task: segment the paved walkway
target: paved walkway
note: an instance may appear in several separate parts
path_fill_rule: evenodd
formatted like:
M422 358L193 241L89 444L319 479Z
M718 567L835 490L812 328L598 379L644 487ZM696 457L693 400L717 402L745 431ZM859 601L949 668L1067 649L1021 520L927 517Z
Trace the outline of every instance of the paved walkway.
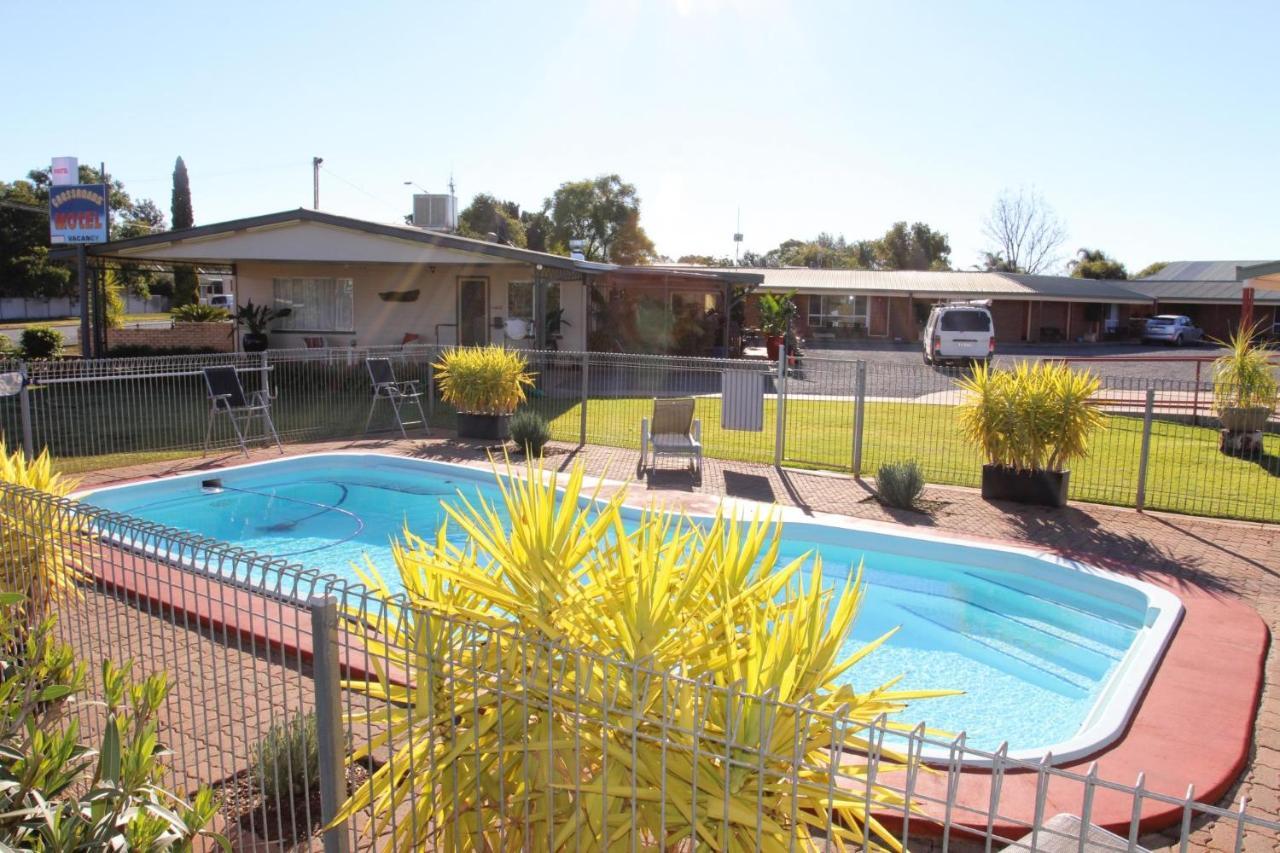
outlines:
M999 506L985 502L972 490L930 487L925 494L932 510L928 515L887 509L876 503L867 486L843 476L779 470L768 467L708 460L700 483L681 470L661 471L632 488L697 511L712 508L720 495L791 505L815 514L829 513L1029 544L1167 584L1185 584L1226 600L1244 601L1257 610L1274 636L1280 628L1280 527L1138 512L1112 507L1079 504L1060 510ZM1280 815L1280 703L1275 688L1280 676L1275 649L1265 663L1266 682L1249 757L1249 770L1222 800L1229 805L1246 793L1256 814L1271 816ZM365 448L445 460L472 462L486 458L486 447L442 439L420 441L337 442L290 448L294 452ZM637 453L616 448L551 446L547 463L560 469L581 458L591 473L618 479L634 477ZM237 463L238 455L99 472L83 478L88 486ZM1207 826L1196 831L1195 849L1216 850L1228 845ZM1280 840L1259 838L1259 849L1280 851ZM258 450L253 458L273 458L275 454ZM1160 846L1160 838L1151 838L1148 846Z

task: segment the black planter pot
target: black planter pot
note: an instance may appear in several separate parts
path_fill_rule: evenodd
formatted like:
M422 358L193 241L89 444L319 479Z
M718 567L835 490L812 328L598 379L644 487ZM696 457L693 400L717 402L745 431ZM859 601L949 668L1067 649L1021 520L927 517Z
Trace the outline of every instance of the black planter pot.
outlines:
M981 493L985 500L1002 500L1035 505L1059 507L1066 505L1070 471L1025 471L994 465L983 465Z
M485 440L505 440L510 437L509 425L511 415L501 415L458 413L456 417L456 429L458 438L465 438Z
M268 335L260 333L247 332L242 335L241 345L244 352L261 352L267 350L269 343Z

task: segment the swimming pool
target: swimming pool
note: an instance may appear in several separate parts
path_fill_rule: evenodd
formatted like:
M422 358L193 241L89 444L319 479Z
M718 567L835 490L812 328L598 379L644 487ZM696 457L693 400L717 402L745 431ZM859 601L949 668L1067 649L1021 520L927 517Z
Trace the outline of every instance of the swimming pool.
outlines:
M849 653L899 624L902 630L847 674L855 689L864 690L903 674L902 689L959 688L965 695L921 701L911 707L932 727L967 734L969 746L989 750L1008 740L1010 756L1035 759L1051 749L1056 763L1085 755L1119 737L1181 615L1181 603L1167 590L1070 561L1018 548L958 541L935 535L892 532L849 519L838 526L797 519L790 510L784 513L782 557L818 550L830 577L863 564L867 595L848 648ZM434 532L443 517L442 501L477 492L497 503L498 493L491 472L470 467L377 454L337 453L277 460L98 490L80 496L90 504L190 531L356 580L350 565L367 555L389 580L396 575L389 544L406 523L419 534ZM222 489L210 493L200 483L215 475Z

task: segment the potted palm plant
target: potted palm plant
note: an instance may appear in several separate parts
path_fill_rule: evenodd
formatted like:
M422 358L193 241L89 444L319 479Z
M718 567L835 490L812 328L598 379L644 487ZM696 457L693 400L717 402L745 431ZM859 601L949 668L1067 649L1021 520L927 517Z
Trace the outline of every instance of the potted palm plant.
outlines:
M761 294L759 301L761 320L761 331L765 338L767 357L772 361L776 361L796 312L794 291L784 294Z
M291 315L292 308L273 309L265 305L255 305L251 300L239 307L236 314L236 321L247 330L242 334L241 346L245 352L260 352L267 349L269 341L268 333L270 324L276 320Z
M504 440L509 437L509 424L512 413L526 400L526 388L533 384L533 375L522 352L495 346L455 347L445 351L438 362L433 365L442 400L457 409L457 435L461 438Z
M1247 329L1242 326L1226 341L1217 341L1229 350L1213 363L1214 407L1223 428L1221 448L1224 452L1242 452L1254 450L1261 444L1261 433L1275 409L1280 392L1280 382L1277 378L1277 366L1272 361L1277 351L1256 337L1257 328Z
M1104 423L1095 395L1101 383L1093 373L1073 370L1062 363L1041 362L1030 365L1024 362L1012 370L994 370L983 364L956 382L966 396L958 410L960 431L980 448L987 460L982 469L982 497L1051 506L1066 505L1070 462L1087 454L1089 436Z

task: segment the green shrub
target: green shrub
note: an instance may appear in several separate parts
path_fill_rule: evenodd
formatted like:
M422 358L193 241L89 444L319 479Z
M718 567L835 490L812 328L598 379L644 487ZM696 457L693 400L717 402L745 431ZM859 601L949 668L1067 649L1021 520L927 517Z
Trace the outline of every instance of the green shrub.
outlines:
M257 746L254 773L259 789L267 803L290 804L295 796L316 788L319 775L319 755L315 713L300 713L272 726Z
M170 313L171 319L177 322L202 323L223 322L231 319L231 313L224 307L200 304L187 304L174 307Z
M0 359L9 359L21 357L21 351L17 344L7 336L0 334Z
M218 810L209 788L201 788L190 803L159 785L165 772L160 760L167 750L158 740L158 714L170 690L164 673L134 681L129 663L119 667L106 660L101 671L102 702L79 702L84 708L101 708L102 743L97 749L80 741L78 719L67 719L61 707L83 689L85 666L75 662L73 650L55 637L55 616L27 622L21 594L0 592L0 780L0 850L188 850Z
M904 509L913 509L921 495L925 484L924 477L919 465L913 460L882 465L878 470L876 481L877 493L883 502L893 507Z
M522 450L530 457L540 456L544 447L551 438L550 426L544 418L536 412L528 409L522 409L512 416L509 427L511 437Z
M46 325L36 325L25 328L20 337L20 344L24 357L29 359L52 358L62 355L64 346L64 340L62 335L58 330Z

